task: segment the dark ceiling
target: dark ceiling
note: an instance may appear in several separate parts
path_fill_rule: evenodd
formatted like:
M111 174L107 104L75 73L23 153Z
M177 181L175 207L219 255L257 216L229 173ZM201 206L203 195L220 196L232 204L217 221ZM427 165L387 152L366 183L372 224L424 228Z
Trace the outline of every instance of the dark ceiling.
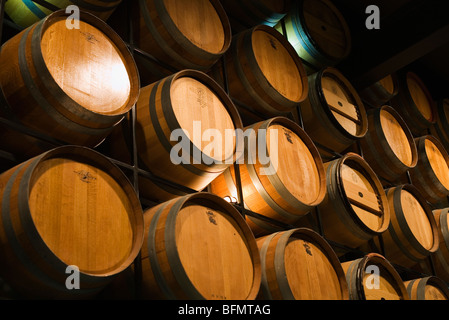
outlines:
M410 69L418 73L426 83L435 99L439 99L449 96L449 1L443 0L390 0L386 1L366 0L332 0L346 18L352 33L353 46L351 55L337 67L343 71L353 81L354 85L360 89L399 69ZM373 4L379 6L381 21L379 30L368 30L365 26L365 22L369 15L365 11L368 6Z

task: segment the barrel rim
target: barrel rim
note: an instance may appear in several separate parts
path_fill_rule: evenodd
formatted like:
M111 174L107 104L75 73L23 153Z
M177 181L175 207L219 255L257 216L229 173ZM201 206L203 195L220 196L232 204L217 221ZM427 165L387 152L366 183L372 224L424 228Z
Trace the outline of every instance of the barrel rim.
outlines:
M285 273L284 254L287 243L292 238L302 239L307 238L312 239L317 246L325 253L337 276L340 284L340 292L342 296L342 300L349 300L349 292L345 274L338 257L331 245L326 240L326 239L317 232L311 229L303 227L301 227L288 230L279 231L263 237L264 240L262 244L264 246L270 244L274 236L279 235L285 236L287 241L285 243L282 247L278 244L277 244L274 252L271 252L272 255L282 256L282 260L277 265L275 259L275 264L276 274L281 271L283 277L277 281L279 285L279 280L285 284L283 285L289 287L288 280ZM266 255L270 252L265 251L261 253L261 258L264 263ZM265 262L262 267L262 270L265 270ZM264 289L268 292L270 290L264 286ZM292 299L295 297L288 297Z
M414 237L413 238L407 237L408 241L418 253L429 256L428 255L437 251L439 247L439 238L437 225L430 205L420 191L413 184L404 184L392 187L386 190L387 195L392 195L390 204L393 205L394 210L394 215L400 214L399 220L406 222L398 225L401 232L411 235ZM415 238L411 229L407 222L403 213L401 201L401 196L402 190L408 191L421 205L430 223L432 231L433 243L431 248L427 249ZM401 251L410 259L408 251L404 252L403 246L397 240L397 232L394 227L394 223L390 223L389 230L395 243L400 246Z
M398 90L403 92L408 102L408 104L412 106L417 112L412 114L418 117L418 121L425 123L429 125L433 125L436 123L437 115L437 109L435 103L431 94L427 86L418 74L410 70L406 70L408 71L403 71L398 74L401 83L404 87ZM407 84L407 80L410 75L413 79L413 80L417 82L424 93L429 103L432 114L432 119L425 118L419 110L412 97Z
M172 75L161 80L161 82L165 80L169 82L170 87L169 91L171 92L171 85L177 80L184 77L189 77L199 81L206 86L211 89L214 93L222 102L229 114L233 123L236 134L234 153L226 159L223 160L221 164L214 159L204 154L199 150L205 160L201 162L203 166L206 165L202 162L205 162L207 167L212 167L217 168L220 170L225 170L229 165L226 163L232 158L234 162L237 159L244 153L244 146L239 134L244 129L241 117L233 101L226 93L222 87L212 77L201 71L193 69L184 69ZM173 118L173 125L172 130L176 129L181 127L174 112L170 108L170 118ZM193 144L193 142L189 138L192 149L193 148L199 148ZM193 164L196 168L198 165ZM167 117L169 113L165 113ZM206 164L211 163L211 166Z
M412 155L412 163L409 165L403 165L409 168L413 168L417 165L418 161L418 152L414 137L409 127L405 121L399 113L392 106L388 105L383 105L382 107L375 109L374 113L379 115L379 125L381 125L380 120L380 115L383 110L391 114L400 125L404 132L406 136L411 149ZM379 131L382 135L382 137L385 141L386 139L383 129ZM394 153L389 144L387 144L383 147L387 147Z
M144 241L144 229L143 211L141 205L134 188L127 176L121 170L117 165L100 153L87 147L75 145L65 145L50 150L34 158L35 160L30 168L31 174L27 183L26 200L29 201L31 182L34 176L34 170L42 162L56 156L60 156L69 155L78 159L83 159L109 169L109 172L118 178L116 181L123 187L127 195L133 210L134 225L133 240L133 246L129 253L128 257L123 261L121 265L116 267L114 270L100 274L80 270L80 273L94 277L106 277L115 275L128 268L137 256ZM63 263L53 252L41 238L40 240L55 258ZM37 233L40 237L39 231L34 227Z
M106 37L110 39L113 44L117 49L122 59L127 70L130 82L130 91L129 98L125 106L122 106L119 110L109 113L99 112L95 112L80 105L69 96L66 97L70 102L70 104L82 109L86 113L88 114L88 118L94 118L100 116L103 118L108 118L116 123L120 122L125 114L130 111L137 101L140 89L140 79L138 70L134 59L128 47L116 31L102 20L94 15L86 11L80 10L80 21L83 21L91 25L101 31ZM70 13L65 12L65 8L52 13L38 23L43 27L37 32L36 37L41 40L46 30L51 24L52 21L57 20L63 17L69 17ZM42 53L39 46L39 53L39 57L44 63L46 73L49 72L46 66L46 63L42 56ZM56 83L57 87L62 88Z
M318 150L313 141L306 132L305 130L300 127L297 123L293 121L288 118L282 116L278 116L258 123L262 127L267 128L274 124L279 124L293 131L303 142L307 147L312 156L319 175L318 178L320 182L320 186L318 194L316 199L312 202L307 204L302 204L308 206L313 207L319 204L324 200L326 193L326 174L321 156ZM273 186L275 186L279 184L277 183L272 175L267 176ZM268 156L269 154L268 145L266 147L265 151ZM292 196L289 190L283 188Z
M178 39L180 45L184 48L189 48L193 50L194 54L206 55L212 57L218 58L228 50L231 44L232 38L232 31L229 19L224 9L219 0L208 0L215 9L223 27L224 35L224 41L222 49L218 52L214 53L214 52L207 51L196 45L185 36L178 28L168 12L163 0L156 0L155 3L157 14L163 21L163 23L168 32L171 37ZM149 19L149 12L147 2L147 0L139 0L140 9Z
M441 290L449 301L449 288L446 282L437 276L430 275L425 277L414 279L406 281L407 285L407 290L412 300L414 298L417 300L425 300L425 288L429 285L434 285L437 289ZM418 284L416 290L413 292L413 284L417 282ZM414 294L412 298L412 293L416 293Z
M180 210L187 204L198 199L205 199L214 203L218 206L236 222L242 232L245 236L245 242L252 260L253 266L253 283L246 299L250 300L255 299L260 289L261 277L262 272L261 267L260 256L255 237L248 225L238 210L231 204L217 195L207 192L199 192L179 197L163 203L155 208L167 209L168 208L173 217L165 222L164 233L170 232L173 237L175 231L169 232L175 229L176 223L176 218ZM179 269L183 274L176 277L177 281L181 280L186 283L186 287L197 298L204 298L188 277L181 262L177 248L176 239L171 239L168 243L165 235L165 249L171 251L169 259L177 264ZM150 230L145 234L149 242L152 238L149 234ZM150 246L148 246L148 252L151 258L152 255ZM143 213L149 212L153 208L149 208ZM151 223L155 225L156 223L152 217ZM171 211L176 204L175 212ZM172 225L168 226L171 221Z
M391 214L388 204L388 200L382 184L377 175L363 157L353 152L349 152L337 160L334 160L334 163L337 168L336 174L337 188L347 212L351 218L363 231L373 235L379 235L388 229L390 224ZM383 211L383 218L382 224L377 231L368 228L364 222L360 218L353 209L346 195L346 192L344 188L341 173L342 166L347 160L356 162L368 174L371 181L377 189L378 195L380 198Z
M449 168L449 153L440 140L434 136L430 134L415 138L415 140L417 147L418 153L421 154L423 153L426 156L421 156L419 157L424 166L430 169L430 173L428 169L428 173L433 184L439 188L439 192L443 188L443 191L449 195L449 189L444 186L436 175L434 170L427 155L425 143L427 139L433 144L434 144L443 157ZM413 167L412 173L417 173L418 165L414 169Z
M342 135L352 140L363 138L367 134L368 130L368 119L366 109L364 104L360 96L354 86L350 82L343 74L342 72L337 69L333 67L326 67L315 73L315 90L318 96L322 109L331 123L340 131ZM328 105L326 98L322 89L322 78L327 74L332 75L332 78L344 85L351 97L355 102L358 108L358 112L361 118L361 126L359 130L360 132L359 134L355 135L350 134L340 123L335 117L331 111Z
M374 261L378 265L380 264L389 274L395 280L397 287L402 295L401 297L405 300L410 300L410 297L400 275L393 265L381 254L372 252L367 254L361 258L352 262L357 262L355 273L355 283L357 298L361 300L366 300L365 286L364 288L363 283L364 274L368 264Z
M274 89L275 95L273 96L278 97L277 99L289 101L291 103L299 103L303 101L307 98L308 94L308 78L306 70L302 61L298 54L292 45L283 34L278 31L274 28L266 25L261 24L242 32L242 34L248 33L252 41L253 33L260 30L269 34L276 38L283 46L283 47L289 54L297 68L298 71L301 78L302 90L300 97L295 101L291 100L280 93ZM266 78L264 73L260 68L259 64L256 63L255 66L258 74L263 75L257 78L263 79L269 84L264 86L271 91L272 87L268 80ZM250 53L255 60L255 56L253 52ZM251 49L252 51L252 44Z

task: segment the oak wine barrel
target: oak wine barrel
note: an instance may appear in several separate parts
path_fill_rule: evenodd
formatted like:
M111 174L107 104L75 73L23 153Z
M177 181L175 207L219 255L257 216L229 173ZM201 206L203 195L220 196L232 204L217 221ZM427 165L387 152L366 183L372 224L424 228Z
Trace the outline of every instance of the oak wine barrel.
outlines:
M309 75L326 67L334 66L345 59L350 53L352 44L351 35L348 25L343 16L336 6L330 0L300 0L295 1L291 9L284 19L286 30L286 36L304 63L304 64ZM282 24L278 23L276 29L282 32Z
M323 200L325 193L325 174L322 161L313 143L301 127L289 119L282 117L276 117L245 128L244 134L246 138L244 147L245 153L244 159L238 159L237 163L239 168L243 200L246 208L261 215L283 223L291 224L310 211ZM238 195L234 165L227 169L210 184L211 192L225 198L229 198L238 201ZM247 221L254 233L258 236L280 230L279 227L256 217L246 215Z
M15 23L21 27L26 28L30 26L54 12L51 10L33 1L25 0L8 0L5 4L5 12L11 19ZM74 5L78 7L82 10L93 14L103 20L106 21L116 8L122 1L120 0L45 0L51 5L63 10L68 6Z
M140 95L136 105L136 137L138 156L143 168L155 176L169 181L175 184L187 187L195 191L201 191L228 167L234 163L238 154L242 153L243 144L237 136L237 131L243 131L242 122L235 106L223 89L211 78L203 72L195 70L183 70L141 89ZM140 180L140 194L148 199L159 202L163 202L181 195L188 194L154 182L147 178L142 176ZM124 130L123 127L116 130Z
M435 269L436 275L440 278L449 283L449 218L448 211L449 213L449 208L445 208L443 209L439 209L433 210L434 217L437 225L439 238L439 247L433 257L433 265ZM427 268L427 272L431 268ZM429 271L428 274L432 274Z
M298 228L275 233L256 239L260 251L262 268L262 280L259 298L267 300L349 300L348 288L342 267L337 256L330 245L317 232L304 228Z
M424 260L438 249L439 245L439 240L437 226L429 204L415 186L408 184L393 187L386 190L391 216L391 221L388 230L382 234L386 258L393 263L406 267L413 267Z
M391 100L391 104L401 115L408 125L410 129L415 136L420 136L426 133L429 128L436 122L436 108L432 96L423 80L415 73L410 71L400 71L397 73L399 86L398 89L398 94Z
M11 286L24 297L35 299L84 299L94 297L120 273L133 263L142 246L144 231L143 211L133 186L121 170L100 153L84 147L76 146L64 146L46 152L3 173L0 177L1 213L0 232L1 250L0 274ZM68 266L76 266L79 270L79 288L73 289L66 287L72 272L67 272Z
M227 14L230 21L233 35L258 25L265 25L273 27L290 11L292 0L280 0L276 1L264 0L245 0L241 1L229 0L220 0L221 3Z
M260 287L261 279L261 269L259 252L255 238L242 216L232 205L215 195L203 192L177 198L146 210L144 214L145 226L145 238L141 253L142 263L142 296L149 299L190 300L252 300L256 298Z
M222 60L218 62L212 69L210 73L224 87L226 79L229 94L235 101L243 117L247 113L255 113L261 121L273 116L285 115L295 109L299 103L305 99L308 93L307 76L301 61L294 49L281 33L271 27L263 25L259 25L242 32L233 37L230 49L226 52L224 61L226 72L223 68ZM224 79L224 71L228 77Z
M438 207L438 203L445 203L449 194L449 155L447 151L439 140L431 135L415 138L418 154L418 161L416 166L410 170L411 181L424 196L428 202Z
M358 140L364 137L368 130L368 121L365 107L358 93L346 77L338 70L332 67L328 67L308 77L309 87L309 93L307 99L300 103L302 117L304 128L317 146L323 159L328 161L334 158L333 152L341 153Z
M411 300L449 300L449 289L448 284L441 279L435 276L430 276L406 281L404 283L411 298Z
M386 231L390 222L390 211L383 187L377 176L366 161L360 156L354 153L348 153L338 159L324 163L326 174L326 186L327 190L325 198L318 206L322 226L327 239L352 248L357 248L365 244L374 237ZM318 226L311 215L302 219L298 223L305 226L309 225L317 230ZM338 256L344 252L337 251Z
M379 108L368 110L367 114L368 118L368 131L364 138L360 139L360 146L363 153L363 157L370 165L377 175L386 181L394 182L405 175L406 171L415 167L418 161L418 152L414 138L406 123L395 109L389 106L385 105Z
M122 39L103 21L88 13L80 12L80 29L68 29L65 24L68 14L60 10L21 32L3 44L0 57L0 84L7 106L0 113L29 128L69 144L81 145L92 148L102 142L116 124L122 121L125 115L133 106L137 100L140 87L138 73L133 57ZM16 142L13 148L21 148L26 154L28 146Z
M350 300L410 300L410 297L402 280L399 273L385 257L376 253L369 253L363 257L355 260L342 262L342 266L345 272L349 290Z
M388 75L376 82L362 90L359 93L362 99L365 103L367 107L377 108L389 103L391 99L397 95L398 91L398 81L397 76L394 72L393 74Z
M156 59L156 63L145 58L143 64L142 75L148 83L157 81L183 69L193 69L205 72L220 59L230 46L232 37L230 24L227 16L219 0L139 0L138 16L135 20L137 24L134 29L137 47Z

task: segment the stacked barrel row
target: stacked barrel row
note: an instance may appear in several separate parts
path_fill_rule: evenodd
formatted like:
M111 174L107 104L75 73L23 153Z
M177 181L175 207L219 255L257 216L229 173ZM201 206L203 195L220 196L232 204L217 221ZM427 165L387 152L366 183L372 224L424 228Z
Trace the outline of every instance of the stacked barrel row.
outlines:
M436 135L439 116L427 88L416 74L408 72L390 76L360 93L335 65L349 54L351 38L341 12L329 1L268 2L262 1L180 1L138 1L135 36L140 55L134 55L109 24L82 10L79 30L68 29L65 22L69 14L59 10L36 22L4 44L0 55L1 116L19 125L51 137L50 142L7 125L1 125L1 149L11 153L23 162L0 174L2 225L1 232L2 252L1 275L19 296L62 298L109 297L129 292L130 296L161 299L413 299L448 298L449 258L447 206L449 161L442 134ZM67 268L76 265L81 273L81 290L68 290ZM394 265L421 271L422 278L402 279ZM347 261L346 254L354 249L368 253L355 261ZM137 180L126 172L135 165L140 169ZM156 203L143 210L139 199ZM217 137L227 137L223 143L210 143ZM369 273L374 265L381 278ZM22 14L9 11L11 19ZM64 146L54 148L54 139ZM430 256L436 265L426 265Z

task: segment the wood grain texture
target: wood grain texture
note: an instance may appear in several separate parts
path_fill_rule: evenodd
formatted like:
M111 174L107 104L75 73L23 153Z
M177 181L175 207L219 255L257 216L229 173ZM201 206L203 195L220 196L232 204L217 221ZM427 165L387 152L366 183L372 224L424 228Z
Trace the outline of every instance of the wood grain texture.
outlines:
M215 195L207 193L198 193L188 196L180 197L147 210L144 215L145 221L145 240L142 249L143 280L142 284L144 297L152 299L196 299L219 300L254 300L260 288L261 274L260 258L255 239L240 213L231 205L224 200Z
M170 66L175 70L165 70L165 76L184 69L194 69L206 72L229 48L232 36L229 21L223 8L218 0L159 0L155 1L139 0L139 9L136 21L135 35L139 48L146 52L165 64Z
M2 214L5 218L0 227L1 251L6 260L2 260L0 268L2 274L13 287L25 297L36 298L65 298L72 299L93 297L109 283L119 273L129 267L141 249L143 238L143 212L134 189L124 174L104 156L90 149L74 146L56 148L11 169L0 176L0 189L3 200L11 204L2 207ZM78 266L80 273L80 290L71 291L66 288L67 266Z
M433 136L427 135L415 139L419 158L416 166L410 170L410 175L413 183L431 204L437 204L442 201L444 201L449 194L449 180L448 176L449 172L449 154L439 140Z
M391 222L387 232L382 235L385 249L385 255L387 259L397 264L408 267L416 265L438 249L439 245L439 239L435 219L429 205L423 196L415 186L407 184L390 188L386 191L391 214Z
M122 108L128 104L130 97L131 83L126 66L122 56L116 47L105 34L93 26L80 21L80 29L74 32L66 27L66 19L54 23L46 29L42 37L41 46L43 57L46 65L54 80L68 96L88 109L103 114L112 114L123 111Z
M386 181L395 182L402 178L406 171L416 166L418 161L418 153L415 141L411 132L406 123L395 109L387 105L385 105L379 108L368 110L368 131L364 138L360 139L360 145L364 158L381 178Z
M348 300L347 284L341 266L335 253L328 243L317 233L309 229L301 228L279 232L257 239L258 246L261 254L261 259L263 266L262 285L258 298L272 300Z
M197 128L195 129L196 125L201 125L201 137L204 133L211 132L209 133L219 132L222 138L227 138L226 131L230 132L232 137L236 128L227 108L213 90L205 84L193 78L186 77L175 80L172 84L170 98L175 116L179 123L180 127L186 131L198 149L203 153L217 161L224 161L235 153L236 146L235 137L227 141L216 141L218 148L206 148L214 140L212 135L204 140L195 138Z

